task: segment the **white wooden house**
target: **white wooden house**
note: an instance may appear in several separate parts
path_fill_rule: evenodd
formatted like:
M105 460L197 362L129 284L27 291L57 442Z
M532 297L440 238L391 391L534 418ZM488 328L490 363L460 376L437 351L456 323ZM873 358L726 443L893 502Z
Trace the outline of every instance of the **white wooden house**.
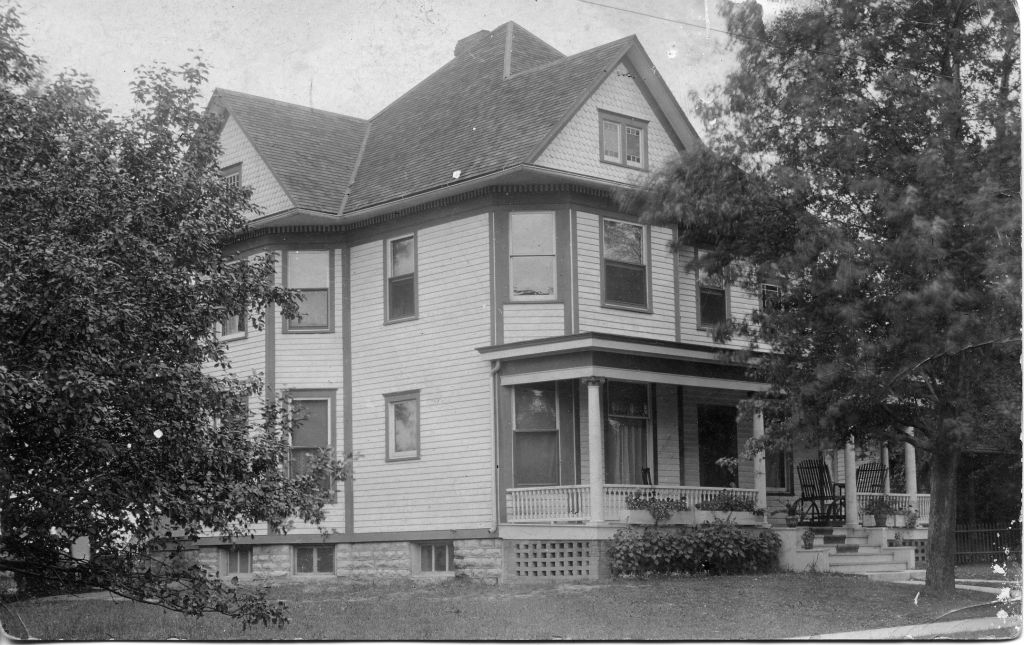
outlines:
M226 178L250 186L263 210L234 245L237 252L278 254L280 283L303 291L303 319L288 321L271 309L261 332L237 320L225 324L233 371L264 374L269 396L289 398L304 409L307 419L293 438L295 456L320 446L356 456L350 480L331 483L337 500L328 506L325 539L316 527L299 524L285 535L266 532L228 547L214 535L201 541L202 558L225 574L318 574L348 576L595 576L603 568L601 542L623 523L623 496L645 482L694 502L727 488L765 508L794 495L792 463L781 457L740 462L735 475L715 464L761 430L758 416L737 425L737 403L762 388L727 356L746 342L715 343L708 328L723 317L743 318L759 305L759 295L700 277L686 267L696 249L671 250L676 231L642 224L613 200L616 189L634 185L682 150L702 144L638 40L632 36L567 57L512 22L459 40L452 60L368 121L220 89L209 106L224 116L222 168Z

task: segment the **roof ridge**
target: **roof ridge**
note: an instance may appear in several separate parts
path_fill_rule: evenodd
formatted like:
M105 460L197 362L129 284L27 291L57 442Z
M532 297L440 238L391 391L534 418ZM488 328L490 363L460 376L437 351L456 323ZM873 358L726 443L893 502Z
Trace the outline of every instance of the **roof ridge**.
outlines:
M532 68L520 71L510 75L505 79L508 80L539 71L547 70L553 66L567 64L585 55L590 54L600 49L607 48L611 51L614 51L616 46L635 39L635 35L631 35L611 42L596 46L588 50L567 56L561 59Z
M281 100L219 87L215 87L211 98L218 96L228 95L232 95L236 97L255 100L267 103L275 103L285 106L318 112L334 117L338 117L360 122L365 123L369 121L368 119L353 116L321 108L317 108Z

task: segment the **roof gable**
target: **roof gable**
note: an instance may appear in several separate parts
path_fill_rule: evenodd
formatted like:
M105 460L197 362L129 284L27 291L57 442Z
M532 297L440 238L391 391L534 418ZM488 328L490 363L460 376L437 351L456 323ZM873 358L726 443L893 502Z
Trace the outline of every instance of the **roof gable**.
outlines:
M226 109L239 125L296 208L334 214L338 212L354 172L369 124L366 120L227 90L216 89L210 106Z
M572 56L557 58L558 52L516 25L499 27L376 115L346 210L350 212L448 184L457 179L465 180L529 161L539 144L564 120L569 109L580 102L620 59L636 39L626 38ZM505 76L506 59L512 69L542 61L540 66Z

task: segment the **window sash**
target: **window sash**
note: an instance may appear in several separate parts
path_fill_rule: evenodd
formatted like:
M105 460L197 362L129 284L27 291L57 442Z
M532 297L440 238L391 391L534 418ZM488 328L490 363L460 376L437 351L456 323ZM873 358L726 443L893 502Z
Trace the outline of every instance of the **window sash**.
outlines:
M787 491L792 490L791 461L791 452L768 452L765 457L766 486L767 490L776 491Z
M334 561L334 547L330 545L325 546L302 546L294 547L295 569L296 573L333 573L335 564Z
M556 255L556 235L555 212L510 212L509 217L509 271L511 300L544 300L553 299L557 294L556 279L557 268Z
M639 128L627 125L624 129L625 149L625 164L635 166L643 166L643 131Z
M452 552L451 545L446 543L442 544L420 544L420 564L419 571L425 573L438 573L447 572L452 569Z
M330 436L331 420L330 399L292 399L292 403L305 418L295 422L292 431L289 453L289 472L291 477L299 477L307 473L309 460L323 450L330 450ZM325 491L331 491L331 479L326 475L320 480L320 487Z
M246 334L247 330L246 322L247 320L247 314L236 314L224 318L221 322L221 338L223 339L240 336Z
M641 307L647 307L647 278L645 265L630 265L605 260L605 303Z
M776 308L781 294L779 286L773 284L765 283L761 285L761 303L762 311L771 311Z
M388 460L411 459L418 458L420 450L419 402L418 396L397 396L387 398L387 456Z
M299 317L287 322L288 329L307 330L326 329L330 328L330 278L331 256L330 251L322 250L313 251L287 251L285 283L286 288L298 291L300 297L298 306Z
M613 115L602 115L600 119L600 157L602 161L619 165L642 169L646 168L646 145L647 123L629 117Z
M701 286L699 290L699 299L700 321L701 326L710 326L726 322L727 317L727 312L725 290L722 288L716 288Z
M617 122L606 119L602 119L602 159L606 161L616 162L617 163L621 162L621 146L620 135L621 125Z
M416 316L415 297L415 278L412 274L388 279L388 320L397 320Z
M252 569L251 565L252 559L252 547L233 547L225 549L227 561L227 572L230 574L247 574L252 573Z

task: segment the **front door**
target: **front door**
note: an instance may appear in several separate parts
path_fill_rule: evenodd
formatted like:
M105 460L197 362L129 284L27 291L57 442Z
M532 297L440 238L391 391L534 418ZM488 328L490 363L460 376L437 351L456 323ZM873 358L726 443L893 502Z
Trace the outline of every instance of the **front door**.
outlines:
M737 447L737 426L736 422L737 408L733 406L709 405L697 405L700 485L711 487L734 487L738 485L735 469L731 470L717 463L723 457L737 458L738 454Z
M648 436L650 425L649 387L642 383L611 382L607 384L607 411L604 436L606 482L610 484L643 484L643 472L648 466Z

